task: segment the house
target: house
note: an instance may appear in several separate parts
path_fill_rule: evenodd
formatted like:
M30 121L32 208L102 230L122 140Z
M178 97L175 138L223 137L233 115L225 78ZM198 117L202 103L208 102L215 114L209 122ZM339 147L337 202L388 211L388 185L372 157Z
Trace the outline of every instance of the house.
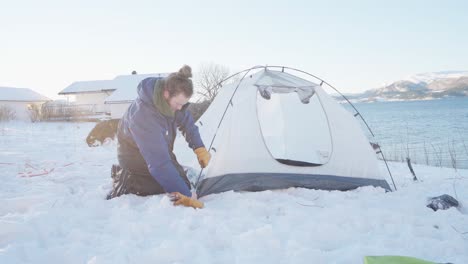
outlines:
M115 86L112 80L97 80L93 81L78 81L73 83L57 94L66 96L69 101L73 101L73 105L77 108L84 112L88 112L90 114L105 114L109 112L104 103L105 98L112 94L112 92L116 90ZM74 100L70 99L74 97Z
M148 77L164 77L168 75L164 73L158 74L138 74L134 71L131 75L120 75L111 80L79 81L73 83L60 92L59 95L66 95L69 101L73 95L74 99L73 106L83 113L87 112L91 115L96 115L103 114L110 115L112 119L117 119L121 118L123 114L131 103L137 96L137 87L140 81Z
M8 113L9 117L8 119L27 120L31 120L34 109L40 109L42 104L46 102L52 100L30 89L26 88L0 87L0 107L1 115Z
M113 84L116 89L112 94L103 101L108 107L112 119L120 119L123 115L129 106L135 99L137 96L137 87L140 82L144 79L150 77L164 77L168 76L168 73L161 73L157 74L143 74L121 75L118 76L112 80Z

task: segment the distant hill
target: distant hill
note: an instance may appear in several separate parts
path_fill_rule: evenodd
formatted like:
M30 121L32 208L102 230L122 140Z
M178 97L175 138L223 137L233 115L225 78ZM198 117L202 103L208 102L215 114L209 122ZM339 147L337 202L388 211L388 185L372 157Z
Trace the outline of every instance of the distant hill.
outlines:
M445 72L439 72L419 74L411 77L405 80L401 80L394 82L391 84L380 88L368 90L362 93L349 95L347 96L350 100L363 102L380 101L393 101L416 100L426 100L443 98L448 97L461 97L468 96L468 72L464 71L447 71Z

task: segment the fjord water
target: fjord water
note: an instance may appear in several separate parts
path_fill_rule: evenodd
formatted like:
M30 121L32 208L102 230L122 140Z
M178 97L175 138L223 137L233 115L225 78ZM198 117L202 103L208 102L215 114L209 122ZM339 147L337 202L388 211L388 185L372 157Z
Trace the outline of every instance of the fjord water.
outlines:
M359 103L353 104L362 115L374 133L374 139L368 132L367 128L363 127L371 141L379 143L387 159L400 161L405 160L408 155L413 163L426 164L436 166L462 168L468 168L468 97L456 97L436 100Z

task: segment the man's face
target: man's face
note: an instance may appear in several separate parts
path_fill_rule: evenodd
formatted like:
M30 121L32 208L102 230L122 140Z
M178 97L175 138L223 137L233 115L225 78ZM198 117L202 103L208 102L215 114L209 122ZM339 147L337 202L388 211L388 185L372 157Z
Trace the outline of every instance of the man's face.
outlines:
M169 93L168 91L164 91L164 96L166 100L172 111L174 111L181 110L184 105L187 104L190 98L185 96L185 94L184 93L180 93L172 97L169 97Z

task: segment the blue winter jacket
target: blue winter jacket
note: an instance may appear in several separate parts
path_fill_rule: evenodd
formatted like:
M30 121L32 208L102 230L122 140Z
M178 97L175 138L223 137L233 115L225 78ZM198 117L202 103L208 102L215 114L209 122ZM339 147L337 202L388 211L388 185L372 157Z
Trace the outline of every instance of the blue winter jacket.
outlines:
M183 133L190 148L195 149L204 146L199 133L198 128L194 123L193 117L187 109L188 104L183 107L180 111L176 111L174 117L169 117L162 114L155 106L153 102L153 95L156 82L161 81L163 79L150 77L142 80L138 86L138 96L135 101L131 104L121 120L118 130L118 136L119 144L125 142L125 152L131 153L119 153L119 161L126 158L129 167L138 166L145 164L152 177L161 185L165 192L179 192L190 197L191 193L189 187L186 183L181 175L180 168L172 151L177 127ZM124 157L137 156L142 157L144 161L137 158L133 160ZM138 163L139 165L131 163Z

